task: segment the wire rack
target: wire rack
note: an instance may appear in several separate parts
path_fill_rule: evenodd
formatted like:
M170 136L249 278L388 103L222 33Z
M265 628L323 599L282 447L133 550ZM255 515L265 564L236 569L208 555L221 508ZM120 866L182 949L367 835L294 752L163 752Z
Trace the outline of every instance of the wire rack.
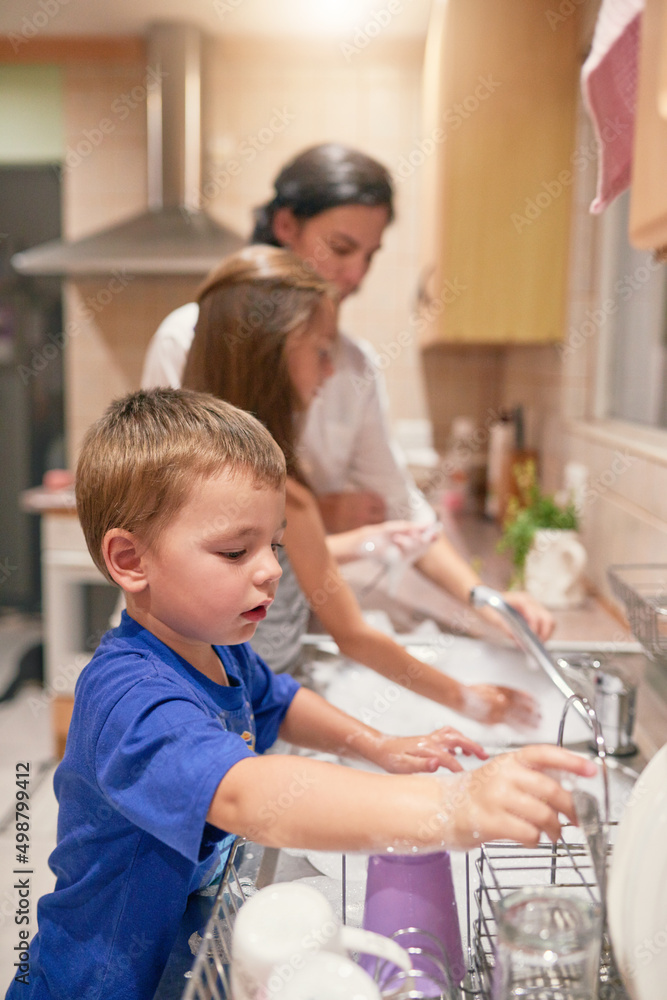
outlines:
M599 904L599 892L586 846L572 839L574 828L565 826L559 844L542 843L531 849L509 842L484 844L477 852L471 852L467 858L468 973L460 991L453 990L446 995L464 1000L491 1000L496 934L496 907L504 895L529 886L558 892L574 893ZM239 908L256 890L262 849L250 844L255 854L244 853L247 842L239 839L230 853L223 879L194 964L182 1000L231 1000L229 973L233 927ZM630 1000L617 971L607 933L604 932L600 955L599 1000ZM554 997L544 985L543 992L537 991L533 998ZM610 823L611 842L617 824ZM608 860L612 850L611 843L608 847Z
M562 840L556 845L545 843L529 849L510 843L483 845L474 864L478 885L470 892L475 904L476 916L473 920L470 955L470 973L463 992L480 1000L488 1000L491 996L496 935L496 907L504 895L529 886L558 893L566 892L599 903L599 894L586 846L568 839L572 834L572 828L564 827ZM600 950L599 1000L629 1000L614 961L608 935L605 929ZM527 996L538 998L557 997L567 1000L566 994L550 991L547 981ZM612 848L608 846L608 858Z
M473 889L470 874L472 853L466 856L466 908L468 928L468 971L460 991L450 985L440 995L448 1000L467 998L491 1000L496 931L496 909L503 896L519 889L534 887L560 893L575 893L600 905L600 891L587 845L572 839L574 827L565 826L558 844L540 843L531 849L509 842L482 844L474 862L477 885ZM216 899L182 1000L231 1000L229 969L234 921L241 906L259 888L273 880L278 852L273 849L264 849L239 838L231 850ZM610 822L609 787L604 739L594 710L583 696L574 694L565 702L558 734L558 744L562 745L566 717L573 702L579 702L589 712L604 777L604 815L607 845L606 861L608 865L617 824ZM600 955L598 1000L630 1000L616 967L606 925L603 921ZM571 1000L567 993L545 982L525 996L527 1000ZM342 854L342 911L345 918L347 884L345 858ZM410 991L399 995L416 997L424 994ZM398 997L398 993L384 994Z
M667 564L629 564L610 566L607 572L612 592L623 602L632 633L652 658L659 661L667 661Z
M255 892L258 866L252 862L256 860L254 856L248 857L245 849L247 842L240 838L235 841L228 858L211 916L208 921L182 1000L230 1000L229 966L231 955L231 940L234 922L241 905Z

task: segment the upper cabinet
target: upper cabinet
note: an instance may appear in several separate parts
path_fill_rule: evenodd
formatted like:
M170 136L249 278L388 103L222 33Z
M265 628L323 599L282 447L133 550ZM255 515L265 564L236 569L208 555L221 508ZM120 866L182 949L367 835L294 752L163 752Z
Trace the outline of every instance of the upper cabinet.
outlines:
M581 8L574 3L556 5L552 0L434 0L425 56L424 85L425 124L420 152L423 175L423 251L421 276L422 344L520 344L561 340L564 332L572 187L587 151L575 151L576 106L581 62Z
M642 17L637 104L632 175L629 234L631 243L639 249L654 249L667 253L667 0L647 0Z

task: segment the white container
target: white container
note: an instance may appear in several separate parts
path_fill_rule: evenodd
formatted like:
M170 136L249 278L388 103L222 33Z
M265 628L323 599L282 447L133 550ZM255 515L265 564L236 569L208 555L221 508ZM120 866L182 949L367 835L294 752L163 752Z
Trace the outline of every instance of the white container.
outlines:
M537 529L531 548L527 556L525 566L525 589L546 607L554 610L580 607L585 598L584 570L587 562L587 555L576 531L565 529Z

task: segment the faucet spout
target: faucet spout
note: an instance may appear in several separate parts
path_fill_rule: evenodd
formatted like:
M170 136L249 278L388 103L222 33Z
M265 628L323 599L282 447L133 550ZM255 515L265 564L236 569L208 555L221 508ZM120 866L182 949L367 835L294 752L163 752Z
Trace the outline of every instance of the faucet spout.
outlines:
M505 600L501 593L485 585L477 585L471 591L471 602L473 606L479 608L487 606L498 612L510 627L520 647L535 660L567 700L572 699L572 704L586 722L592 726L591 719L581 700L581 694L573 689L538 637L531 629L522 615Z

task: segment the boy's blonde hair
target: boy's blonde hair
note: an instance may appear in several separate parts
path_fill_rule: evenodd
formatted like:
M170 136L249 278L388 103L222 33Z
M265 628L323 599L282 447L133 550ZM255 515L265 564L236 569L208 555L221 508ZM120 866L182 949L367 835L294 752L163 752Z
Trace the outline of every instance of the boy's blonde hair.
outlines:
M102 417L90 427L84 439L76 471L76 496L77 510L89 551L97 567L113 583L103 558L102 545L105 534L112 528L120 528L138 534L147 545L153 543L190 496L198 481L226 472L249 476L259 488L284 489L286 471L284 456L270 434L256 418L234 406L213 396L184 389L159 388L149 391L138 391L113 402Z

